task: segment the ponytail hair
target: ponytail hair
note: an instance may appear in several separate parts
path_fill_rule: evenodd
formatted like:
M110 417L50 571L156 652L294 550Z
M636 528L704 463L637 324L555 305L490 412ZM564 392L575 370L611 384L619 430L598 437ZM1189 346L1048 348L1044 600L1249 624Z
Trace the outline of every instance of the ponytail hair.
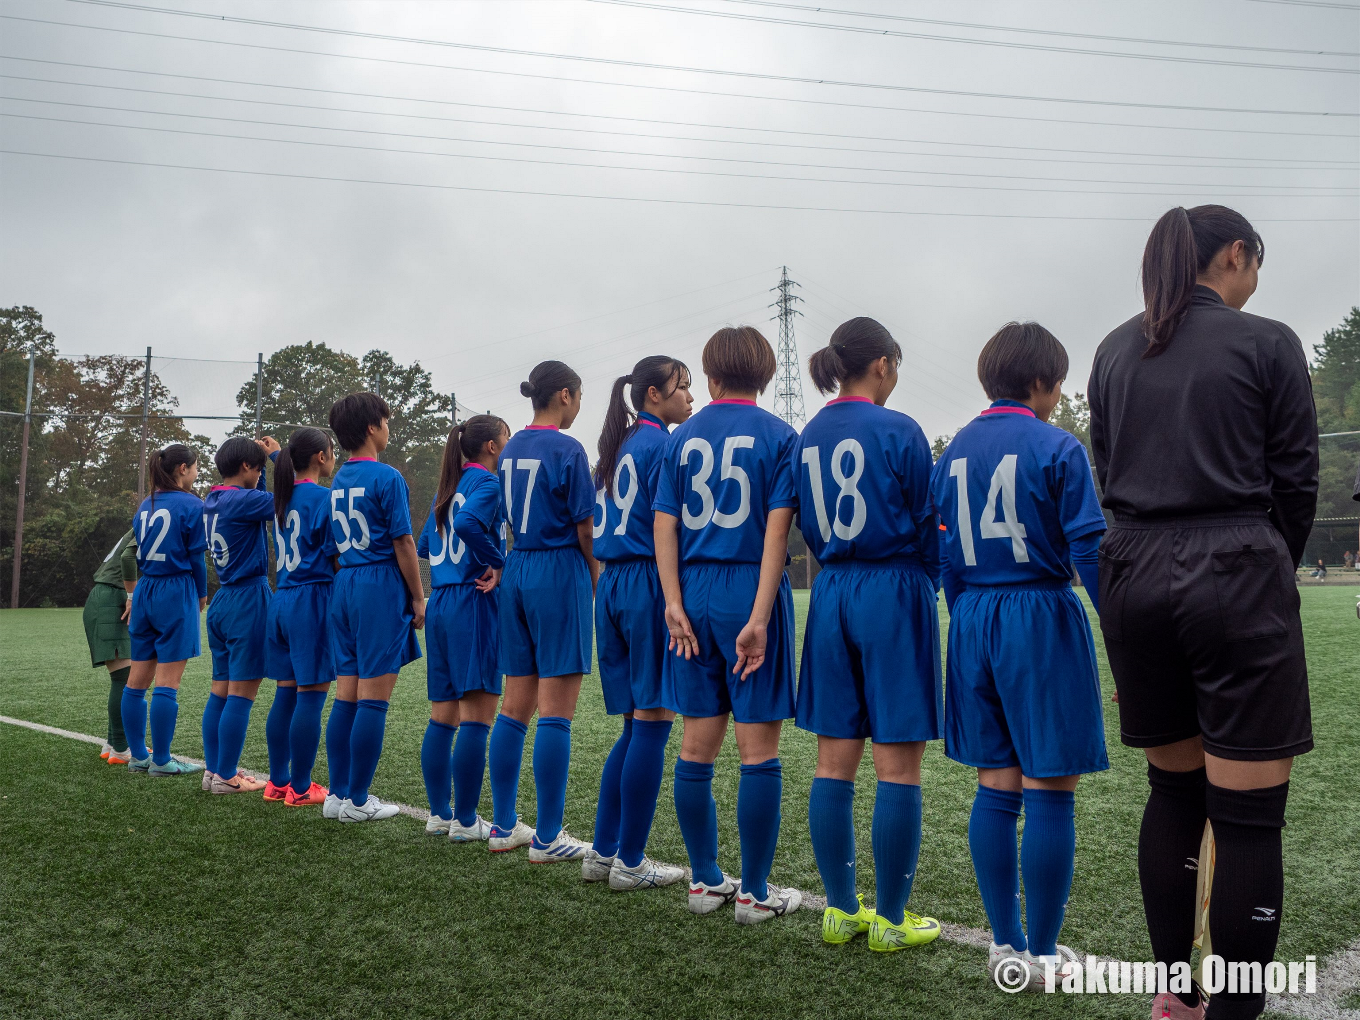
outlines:
M833 333L827 346L813 354L809 360L809 371L814 383L822 394L829 394L845 383L863 377L871 365L884 356L900 366L903 356L902 349L886 328L874 319L860 316L842 323Z
M1206 271L1219 252L1241 239L1260 265L1264 259L1264 243L1250 223L1239 213L1222 205L1204 205L1188 209L1178 207L1171 209L1157 221L1148 239L1143 258L1141 275L1145 304L1142 331L1148 342L1143 358L1155 357L1166 350L1188 311L1197 277Z
M179 465L188 466L197 464L197 453L191 448L181 443L173 443L160 450L151 452L148 463L148 470L151 486L151 500L153 505L156 491L161 490L175 491L181 489L174 476Z
M549 406L553 394L567 388L574 394L580 390L582 378L574 371L561 361L546 361L538 364L530 373L529 380L520 384L520 393L530 399L535 410L541 410Z
M275 515L280 528L284 527L287 510L295 485L296 473L306 469L315 455L333 449L332 441L326 433L319 429L311 427L303 427L294 431L275 462L274 475L274 499Z
M434 510L436 529L443 536L448 510L452 503L462 476L465 463L476 458L486 443L498 439L502 433L509 433L509 427L502 418L488 414L474 416L454 426L449 435L443 456L439 483Z
M595 470L595 485L603 487L609 495L613 496L613 478L620 448L637 426L638 415L644 407L649 389L655 387L667 398L689 377L689 370L683 363L669 356L657 355L645 357L636 364L631 374L617 378L612 387L609 403L597 448L599 456ZM623 395L625 387L630 387L631 409L626 406Z

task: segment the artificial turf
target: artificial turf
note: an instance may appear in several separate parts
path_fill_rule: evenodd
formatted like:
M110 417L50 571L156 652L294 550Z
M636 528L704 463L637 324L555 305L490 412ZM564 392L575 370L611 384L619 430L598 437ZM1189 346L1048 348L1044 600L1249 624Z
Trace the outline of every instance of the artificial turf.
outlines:
M881 957L863 946L825 947L813 911L745 930L727 913L697 919L685 912L680 889L621 895L581 883L573 865L530 867L522 854L499 856L427 836L405 816L383 825L341 826L252 797L208 798L189 780L152 780L101 764L90 745L0 725L0 1016L175 1017L533 1015L589 1016L854 1015L970 1017L994 1015L1145 1016L1145 997L1002 997L986 976L979 950L947 943ZM1285 837L1287 892L1279 958L1324 957L1360 937L1360 753L1360 706L1353 694L1359 625L1349 590L1316 588L1302 591L1318 749L1296 762ZM1136 834L1145 793L1142 757L1118 745L1117 707L1106 704L1111 771L1085 779L1078 793L1078 861L1063 939L1079 949L1135 960L1149 958L1135 869ZM24 610L0 614L0 714L98 735L105 726L106 672L89 669L78 610ZM975 778L931 745L924 768L925 836L911 908L947 921L985 929L968 855L966 827ZM784 820L772 881L821 892L807 831L806 803L815 764L815 739L788 726L784 740ZM405 670L395 696L374 791L386 798L424 805L418 753L426 716L423 663ZM576 717L565 823L578 835L589 836L600 768L620 725L603 713L598 684L587 680ZM198 722L208 685L208 660L198 658L186 671L175 750L201 756ZM716 780L724 869L740 872L734 822L738 762L730 738ZM669 794L669 768L649 852L665 861L686 860ZM874 874L868 852L873 782L866 759L857 803L861 888L872 903ZM272 693L265 684L253 719L244 761L264 767L263 721ZM525 765L520 812L533 822L533 778Z

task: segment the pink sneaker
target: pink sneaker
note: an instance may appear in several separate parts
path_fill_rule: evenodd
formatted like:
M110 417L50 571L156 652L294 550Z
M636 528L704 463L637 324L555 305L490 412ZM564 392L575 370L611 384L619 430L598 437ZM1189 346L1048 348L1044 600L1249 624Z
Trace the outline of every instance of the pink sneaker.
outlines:
M1167 992L1154 996L1151 1013L1151 1020L1203 1020L1205 1013L1205 1003L1202 995L1196 1007L1188 1007L1174 994Z

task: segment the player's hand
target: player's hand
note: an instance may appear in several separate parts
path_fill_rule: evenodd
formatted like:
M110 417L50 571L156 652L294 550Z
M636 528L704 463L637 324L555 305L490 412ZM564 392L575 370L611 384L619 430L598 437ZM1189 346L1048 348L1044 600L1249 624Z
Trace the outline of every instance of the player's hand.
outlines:
M132 603L132 599L130 595L125 602L119 621L126 622L130 619L130 614Z
M1119 702L1119 695L1117 690L1112 695L1111 702L1118 704Z
M673 650L678 656L682 656L688 661L699 652L697 639L682 605L666 605L665 617L670 636L667 650Z
M266 454L273 454L281 449L280 445L272 436L263 436L255 441L265 450Z
M744 681L763 665L766 656L767 640L767 626L749 621L739 634L736 641L737 662L733 670L734 675L740 671L740 680Z
M422 630L425 622L425 599L412 599L413 627L417 630Z
M200 614L206 610L208 604L208 600L206 596L204 597L200 597L198 601L199 605Z
M474 582L478 591L482 593L488 593L494 590L498 586L502 573L502 569L488 567L482 576Z

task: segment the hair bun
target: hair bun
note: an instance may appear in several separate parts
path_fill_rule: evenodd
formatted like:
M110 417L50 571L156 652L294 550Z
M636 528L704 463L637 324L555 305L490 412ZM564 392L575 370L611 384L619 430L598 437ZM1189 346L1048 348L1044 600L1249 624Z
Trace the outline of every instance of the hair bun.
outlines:
M630 373L624 377L624 382L629 385L633 384L634 380L634 376Z
M532 398L535 393L535 388L530 382L525 381L520 384L520 391L522 396Z

